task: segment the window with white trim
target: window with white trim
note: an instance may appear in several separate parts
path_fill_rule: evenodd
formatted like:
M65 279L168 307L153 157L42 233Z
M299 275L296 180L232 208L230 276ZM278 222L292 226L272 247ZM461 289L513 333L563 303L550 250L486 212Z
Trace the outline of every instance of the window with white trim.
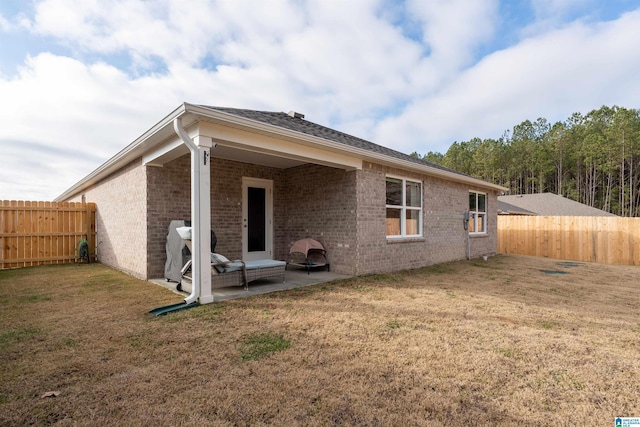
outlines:
M386 233L387 237L415 237L422 236L422 182L387 176L386 181Z
M486 234L486 223L487 219L486 210L486 202L487 196L486 194L473 191L469 191L469 222L468 229L470 234Z

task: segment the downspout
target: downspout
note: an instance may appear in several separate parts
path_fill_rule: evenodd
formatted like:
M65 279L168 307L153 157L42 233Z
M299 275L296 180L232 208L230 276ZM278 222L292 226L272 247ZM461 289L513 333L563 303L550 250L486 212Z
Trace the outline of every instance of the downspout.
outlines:
M467 250L467 260L471 260L471 249L470 240L469 227L470 213L468 210L464 212L463 217L463 227L465 231L466 236Z
M193 249L192 258L192 290L190 295L184 300L187 305L197 301L200 293L201 275L201 262L200 225L201 221L200 214L200 184L199 180L200 170L200 166L198 148L182 127L181 118L177 117L173 122L175 132L189 149L191 153L191 213Z

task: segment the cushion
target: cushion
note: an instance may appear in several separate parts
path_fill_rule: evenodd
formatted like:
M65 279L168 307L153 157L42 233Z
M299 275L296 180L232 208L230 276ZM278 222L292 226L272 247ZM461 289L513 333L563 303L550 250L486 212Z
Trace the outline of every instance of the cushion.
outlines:
M222 255L221 254L211 253L211 262L214 268L218 273L222 273L226 271L224 264L229 262L229 259Z
M246 261L245 263L246 269L250 270L251 269L256 269L272 267L285 267L287 262L282 261L267 259L261 259L263 260Z
M224 268L224 272L229 272L238 271L242 269L243 263L241 262L231 262L227 264L226 264Z
M211 262L214 263L228 263L229 261L230 260L223 255L215 253L211 253Z

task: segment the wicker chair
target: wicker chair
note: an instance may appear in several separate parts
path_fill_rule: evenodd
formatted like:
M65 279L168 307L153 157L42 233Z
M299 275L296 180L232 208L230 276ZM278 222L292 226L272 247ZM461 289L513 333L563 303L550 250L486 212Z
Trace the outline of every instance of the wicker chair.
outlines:
M240 286L244 286L244 290L248 290L248 284L246 266L242 260L226 261L216 260L212 253L211 274L211 279L212 289Z
M249 261L235 260L231 261L216 254L212 254L211 265L211 279L212 289L240 286L244 286L244 290L248 290L248 284L253 281L265 279L281 278L284 284L286 263L284 261L266 260ZM191 282L191 275L190 262L189 265L185 265L183 278Z

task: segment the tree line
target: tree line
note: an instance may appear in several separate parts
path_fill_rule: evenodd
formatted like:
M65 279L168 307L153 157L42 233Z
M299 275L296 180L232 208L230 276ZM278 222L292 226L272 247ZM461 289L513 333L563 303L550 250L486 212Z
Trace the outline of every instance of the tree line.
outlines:
M527 120L515 126L497 139L486 139L474 138L468 141L454 142L445 154L430 152L424 155L412 153L417 157L508 188L511 194L526 194L552 192L620 216L640 216L640 110L603 106L584 115L576 112L564 121L551 124L543 117L533 121Z

